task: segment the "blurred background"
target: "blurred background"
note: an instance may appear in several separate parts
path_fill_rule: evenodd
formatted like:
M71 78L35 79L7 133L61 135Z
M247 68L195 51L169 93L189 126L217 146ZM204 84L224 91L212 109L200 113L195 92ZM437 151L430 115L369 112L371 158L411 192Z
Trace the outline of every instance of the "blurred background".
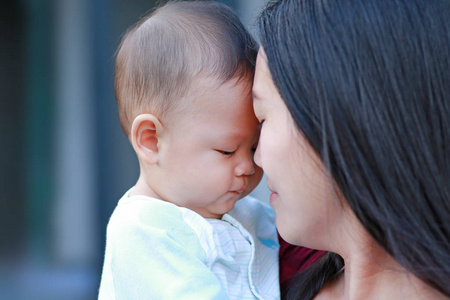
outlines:
M119 198L136 182L138 174L137 160L128 141L120 128L113 88L114 53L125 30L152 9L156 1L142 0L11 0L2 2L0 9L0 145L0 299L67 300L96 299L104 253L106 224ZM254 19L268 0L228 0L223 2L234 9L251 32L255 32ZM262 199L268 199L268 193L264 180L253 194Z

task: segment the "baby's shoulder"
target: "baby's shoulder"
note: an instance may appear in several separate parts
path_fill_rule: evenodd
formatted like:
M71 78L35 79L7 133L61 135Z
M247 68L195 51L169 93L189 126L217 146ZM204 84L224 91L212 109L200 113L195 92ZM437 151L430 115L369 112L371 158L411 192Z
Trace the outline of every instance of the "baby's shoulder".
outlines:
M169 238L177 240L184 240L184 236L196 239L196 234L189 224L185 223L185 209L179 207L169 202L144 196L123 197L119 202L114 211L109 221L107 230L108 234L118 237L123 237L131 235L145 235L163 239Z
M124 197L120 200L113 213L110 221L138 222L144 225L154 225L156 226L161 223L164 224L173 219L181 219L181 212L177 206L171 203L161 200L144 196L134 196L130 197Z

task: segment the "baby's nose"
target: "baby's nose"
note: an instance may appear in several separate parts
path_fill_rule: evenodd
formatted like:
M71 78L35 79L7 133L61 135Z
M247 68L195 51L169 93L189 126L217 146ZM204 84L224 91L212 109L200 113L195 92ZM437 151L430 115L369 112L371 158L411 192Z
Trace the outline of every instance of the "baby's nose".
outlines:
M255 169L253 163L252 157L250 155L246 155L239 163L236 168L236 176L251 175L255 173Z

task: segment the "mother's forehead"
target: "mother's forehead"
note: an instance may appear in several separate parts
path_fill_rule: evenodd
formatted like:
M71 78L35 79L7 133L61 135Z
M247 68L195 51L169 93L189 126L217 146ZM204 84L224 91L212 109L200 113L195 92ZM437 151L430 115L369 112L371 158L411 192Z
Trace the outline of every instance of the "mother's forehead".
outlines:
M271 91L274 87L274 83L273 83L270 71L267 64L267 58L265 53L262 47L261 47L258 54L256 65L255 76L252 90L253 96L255 100L261 99L266 93Z

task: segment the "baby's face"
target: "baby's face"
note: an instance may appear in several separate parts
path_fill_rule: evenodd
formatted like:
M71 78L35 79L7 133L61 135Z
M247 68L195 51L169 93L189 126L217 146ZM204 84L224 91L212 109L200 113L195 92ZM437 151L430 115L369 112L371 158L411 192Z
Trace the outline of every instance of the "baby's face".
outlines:
M262 178L262 170L253 162L253 156L257 145L259 134L258 122L253 111L251 93L251 83L243 80L238 83L233 79L221 85L203 84L197 88L194 94L189 114L181 115L175 125L167 129L168 133L166 148L161 151L162 158L161 165L163 171L159 183L158 192L162 198L177 205L189 208L208 218L219 218L232 209L236 201L248 194L255 188Z

